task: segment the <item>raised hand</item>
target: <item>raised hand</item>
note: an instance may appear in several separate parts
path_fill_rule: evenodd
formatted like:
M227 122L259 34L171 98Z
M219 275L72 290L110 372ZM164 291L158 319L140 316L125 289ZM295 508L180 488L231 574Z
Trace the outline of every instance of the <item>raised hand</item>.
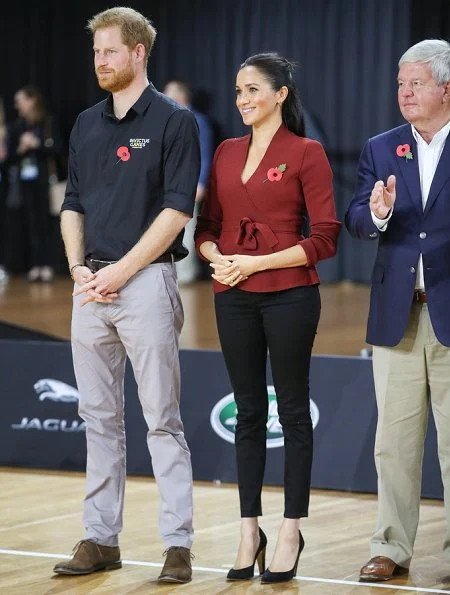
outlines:
M377 181L375 184L370 197L370 209L378 219L385 219L389 214L395 202L396 196L396 179L394 175L389 175L386 186L385 187L382 180Z

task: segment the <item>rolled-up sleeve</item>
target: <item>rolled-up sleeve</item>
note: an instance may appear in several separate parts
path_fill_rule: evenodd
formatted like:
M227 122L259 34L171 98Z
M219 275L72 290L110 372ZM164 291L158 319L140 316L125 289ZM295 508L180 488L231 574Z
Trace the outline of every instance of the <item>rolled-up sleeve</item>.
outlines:
M198 127L194 115L188 110L180 110L173 113L167 124L164 137L163 154L164 188L164 194L162 208L169 208L186 213L192 217L200 169L200 149Z
M61 212L65 210L71 210L85 214L79 198L79 187L78 172L77 151L79 132L80 118L78 118L71 132L69 146L68 176L64 201L61 208Z
M321 144L315 141L310 141L306 149L300 171L300 180L309 217L310 233L309 237L297 243L302 246L306 254L308 266L314 266L318 261L335 256L337 248L337 241L342 225L336 218L336 212L333 191L333 174L324 150Z

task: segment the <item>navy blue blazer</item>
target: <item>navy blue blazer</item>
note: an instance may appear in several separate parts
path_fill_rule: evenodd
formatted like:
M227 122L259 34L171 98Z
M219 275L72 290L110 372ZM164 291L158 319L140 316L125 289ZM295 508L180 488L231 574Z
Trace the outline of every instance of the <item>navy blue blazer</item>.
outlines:
M345 224L351 235L357 238L369 240L378 240L378 250L373 270L369 314L366 341L372 345L385 346L397 345L405 333L414 293L419 256L422 252L425 285L431 322L437 339L444 345L450 347L450 134L447 138L430 190L425 209L422 204L416 143L410 125L406 124L370 139L362 151L358 168L358 180L355 195L346 213ZM385 184L390 174L396 175L396 201L386 232L380 232L372 220L369 204L370 195L376 180L383 180ZM409 144L413 157L412 161L396 155L398 145Z

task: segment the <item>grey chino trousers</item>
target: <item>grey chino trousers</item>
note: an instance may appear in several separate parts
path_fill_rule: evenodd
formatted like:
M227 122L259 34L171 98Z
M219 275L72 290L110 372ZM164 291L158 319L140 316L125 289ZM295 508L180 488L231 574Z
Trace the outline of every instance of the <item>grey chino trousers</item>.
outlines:
M124 376L126 356L130 358L138 388L138 394L148 428L147 440L155 478L160 492L160 507L159 528L166 547L176 546L191 547L193 539L192 469L189 450L185 440L179 408L180 390L179 339L184 317L176 279L175 265L170 263L159 263L150 265L136 274L120 291L117 299L113 304L90 303L80 308L80 303L84 296L74 297L72 324L72 349L75 373L80 396L79 414L86 423L87 459L86 493L83 518L87 539L96 539L101 545L114 546L118 544L118 535L121 530L126 472L126 457L124 411Z

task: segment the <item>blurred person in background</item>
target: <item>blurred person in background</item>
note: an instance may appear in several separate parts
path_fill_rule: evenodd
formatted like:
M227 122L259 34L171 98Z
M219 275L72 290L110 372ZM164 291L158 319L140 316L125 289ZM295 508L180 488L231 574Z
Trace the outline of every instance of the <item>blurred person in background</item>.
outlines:
M191 283L200 277L200 263L195 248L194 235L197 218L201 202L204 196L208 180L214 149L214 131L208 117L198 110L193 108L191 104L192 92L190 85L186 82L181 80L174 79L166 83L164 90L165 95L184 107L186 107L192 111L198 124L200 140L201 160L201 166L199 180L197 186L195 208L193 217L186 226L183 241L189 252L188 256L182 260L176 263L177 275L180 284L184 284Z
M27 258L29 269L27 278L30 282L39 281L49 282L54 279L53 259L54 255L51 239L51 229L49 191L50 164L62 150L62 144L59 133L55 126L54 120L48 112L42 92L35 85L26 85L15 92L14 101L18 117L10 128L7 145L8 151L9 185L17 185L23 216L23 224L27 246Z

